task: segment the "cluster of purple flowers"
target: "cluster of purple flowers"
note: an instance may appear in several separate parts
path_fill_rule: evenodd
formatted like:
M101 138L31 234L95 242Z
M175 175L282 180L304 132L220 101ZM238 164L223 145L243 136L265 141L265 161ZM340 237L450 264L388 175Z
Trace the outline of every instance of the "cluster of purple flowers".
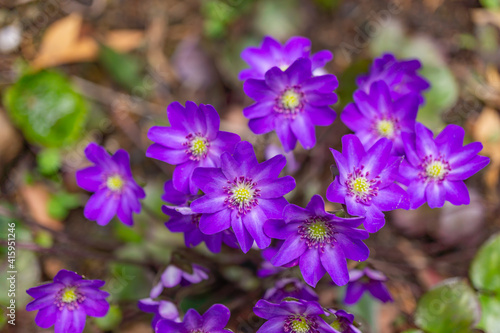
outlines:
M339 173L325 192L328 200L345 206L347 212L327 213L322 196L315 194L305 208L289 203L284 197L296 188L295 179L288 175L280 177L287 159L279 154L260 163L252 145L235 134L220 130L220 117L212 105L173 102L167 109L169 127L153 126L147 135L154 143L148 148L146 155L175 166L172 178L164 184L163 211L170 219L164 224L170 231L183 233L186 247L194 247L203 242L212 253L219 253L224 244L247 253L252 248L261 248L264 261L258 276L267 277L297 265L306 284L295 278L278 280L255 306L254 313L267 321L259 328L258 333L290 332L296 333L361 332L354 324L354 317L342 310L325 309L318 302L318 297L312 288L327 273L336 285L347 285L345 304L354 304L366 290L384 303L393 300L384 284L386 278L382 273L369 268L348 270L346 260L366 261L370 251L363 241L385 225L385 212L397 209L414 209L426 202L431 208L442 207L445 201L458 205L469 203L469 194L464 181L488 164L489 158L478 155L483 146L477 142L463 146L464 130L457 125L448 125L436 136L416 119L419 107L424 101L423 92L430 86L417 72L421 65L418 60L400 61L390 54L374 60L370 73L357 78L358 88L340 118L354 133L342 137L342 152L331 149ZM325 50L311 55L311 42L305 38L295 36L283 45L267 36L260 47L250 47L243 51L242 57L251 67L240 72L244 92L256 102L242 111L255 135L275 131L286 153L293 151L298 140L305 149L312 149L316 143L315 127L332 125L337 113L329 106L336 104L337 78L323 69L333 55ZM76 177L78 186L93 193L84 210L85 217L105 226L115 215L128 226L133 225L133 213L139 213L145 193L132 177L129 154L121 149L112 156L94 142L85 149L85 155L94 165L78 171ZM84 279L76 273L62 270L55 276L54 282L26 291L36 299L27 305L27 311L37 310L36 323L45 329L55 324L55 332L83 332L86 316L101 317L108 311L107 292L101 291L104 281ZM225 328L230 318L229 308L216 303L201 316L195 309L188 310L182 320L176 305L169 300L159 299L164 289L199 283L209 278L209 270L195 264L180 267L173 262L163 271L148 298L139 301L139 309L154 315L152 325L156 333L231 332Z

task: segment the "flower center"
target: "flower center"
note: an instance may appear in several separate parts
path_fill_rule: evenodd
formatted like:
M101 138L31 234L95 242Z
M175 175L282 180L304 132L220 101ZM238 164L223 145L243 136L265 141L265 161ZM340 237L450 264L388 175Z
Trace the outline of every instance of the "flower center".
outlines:
M283 91L276 99L274 110L278 113L282 115L286 118L294 119L302 110L304 106L304 95L301 90L299 86L294 86Z
M435 158L431 156L426 156L423 160L422 165L421 163L422 170L420 174L421 179L422 177L426 181L441 181L445 179L451 169L449 163L441 157Z
M208 140L199 133L191 133L186 137L187 141L183 144L188 148L184 151L189 155L190 160L198 161L203 158L207 157L209 147L210 145Z
M123 179L120 175L114 175L109 177L108 177L106 181L106 186L112 191L120 191L123 187L125 185L125 181Z
M323 218L317 216L305 221L300 227L299 225L298 231L301 236L301 238L305 240L308 247L311 248L318 248L323 252L325 247L335 241L334 234L335 236L335 231L331 223L330 223Z
M393 122L389 120L382 120L378 122L376 127L379 135L383 137L384 137L388 138L393 136L395 129Z
M73 310L79 307L80 303L81 303L85 300L85 296L80 292L78 291L76 287L65 287L60 290L57 294L55 298L55 304L61 311L64 307L69 310Z
M61 299L62 302L67 303L71 303L77 300L77 295L75 291L75 288L66 288L62 294Z
M292 89L288 89L290 90L285 91L282 96L281 98L282 106L287 109L293 109L299 106L300 104L300 96L297 92Z
M378 188L377 186L380 182L378 176L372 179L369 179L369 172L363 172L363 166L360 168L354 168L353 172L349 173L345 184L347 188L348 195L355 196L357 202L366 204L370 203L371 199L378 194Z
M306 320L303 318L298 318L292 322L291 325L293 332L301 333L305 333L309 331L310 327Z
M284 64L282 64L277 67L281 69L280 70L284 72L285 71L289 68L289 65L282 63Z
M247 177L241 176L242 177L237 177L232 181L228 181L228 186L224 186L223 190L228 195L224 202L229 208L238 210L238 214L243 215L250 211L252 207L256 206L258 203L258 199L257 199L260 195L260 190L256 186L257 184Z
M318 325L313 317L307 316L297 315L293 315L288 317L285 321L284 330L287 333L300 333L317 332Z

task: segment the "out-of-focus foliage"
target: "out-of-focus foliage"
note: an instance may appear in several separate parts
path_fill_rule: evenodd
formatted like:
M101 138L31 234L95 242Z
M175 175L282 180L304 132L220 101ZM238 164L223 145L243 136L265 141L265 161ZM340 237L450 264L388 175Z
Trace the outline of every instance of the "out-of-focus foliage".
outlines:
M122 320L123 316L122 312L119 306L115 305L111 305L108 313L104 317L96 318L93 319L97 326L104 331L109 331L114 329L118 327Z
M53 195L52 195L48 202L47 209L49 215L53 218L60 220L64 220L67 216L70 210L80 206L81 203L78 195L69 193L62 191Z
M131 91L141 83L142 81L141 73L144 67L144 66L138 59L131 55L120 53L107 46L102 45L99 54L99 60L115 81L123 87Z
M38 153L37 157L38 169L40 173L47 176L55 174L61 166L62 160L61 155L59 150L54 148L50 148L42 150Z
M4 102L14 123L20 128L27 139L34 143L50 147L59 147L68 145L78 139L84 126L87 113L87 107L85 101L78 93L74 91L69 80L60 73L52 71L42 71L35 73L28 73L23 76L12 86L8 89L4 96Z
M463 279L454 278L446 280L426 293L419 301L416 312L415 317L416 324L425 331L431 333L448 333L452 332L461 333L465 333L470 332L472 328L480 319L480 308L478 300L473 289Z
M481 3L484 7L492 9L500 9L500 0L480 0Z

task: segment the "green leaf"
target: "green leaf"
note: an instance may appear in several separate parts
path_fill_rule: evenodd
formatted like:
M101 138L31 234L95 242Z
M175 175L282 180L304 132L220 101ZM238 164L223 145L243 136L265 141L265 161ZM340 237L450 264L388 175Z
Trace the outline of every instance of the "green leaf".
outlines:
M40 153L37 154L38 171L39 170L41 174L45 175L49 175L49 176L54 174L58 171L61 166L62 161L60 151L54 148L43 149Z
M480 0L482 6L489 9L500 9L500 0Z
M432 289L422 296L418 303L415 318L417 326L429 333L447 333L451 332L458 333L463 333L470 332L472 327L480 320L480 309L478 300L474 291L464 280L457 278L452 278L444 281Z
M141 267L127 264L116 263L111 266L112 277L108 278L104 289L111 294L110 300L117 301L135 301L142 298L147 298L150 292L151 282L146 276L145 270Z
M123 317L121 309L116 305L111 305L109 310L105 317L94 318L94 321L99 328L104 331L110 331L117 328L121 322Z
M130 55L124 54L117 52L111 48L104 45L101 45L99 53L99 60L115 81L128 90L132 91L143 83L143 79L141 75L144 65L136 58Z
M481 320L477 327L489 333L500 333L500 295L495 296L491 295L480 294L479 299L481 306L482 313Z
M60 220L64 220L68 215L70 210L79 207L81 203L78 194L72 194L62 191L52 196L48 202L47 210L49 215L54 218Z
M53 71L43 71L35 73L27 74L23 76L12 86L6 92L3 100L12 120L22 131L27 140L48 147L58 147L65 146L76 141L80 137L85 121L87 113L87 107L83 98L72 89L70 81L63 75Z
M424 333L424 332L418 329L409 329L411 330L407 330L402 333Z
M500 293L500 234L497 234L492 237L480 248L473 261L469 272L472 283L477 289L490 291Z

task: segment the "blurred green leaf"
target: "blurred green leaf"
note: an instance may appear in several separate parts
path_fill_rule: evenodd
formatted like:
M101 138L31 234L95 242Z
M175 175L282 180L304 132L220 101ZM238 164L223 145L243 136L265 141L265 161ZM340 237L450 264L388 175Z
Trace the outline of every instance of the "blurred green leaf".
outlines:
M317 5L323 9L328 10L332 10L337 8L342 2L342 0L314 0L314 1Z
M68 215L70 210L79 207L81 203L78 194L72 194L62 191L50 197L47 209L50 216L58 220L64 220Z
M105 45L101 45L99 53L99 60L104 67L109 73L112 78L119 84L125 88L131 91L140 86L143 81L141 74L144 68L144 66L138 59L131 55L120 53Z
M357 89L356 78L361 74L363 74L369 71L370 61L365 59L363 59L358 61L354 62L346 69L342 73L339 77L339 81L341 83L336 91L339 98L339 102L333 107L337 111L343 110L344 107L351 102L353 102L353 94Z
M40 246L46 248L51 248L53 244L53 238L51 233L43 230L41 230L37 232L35 236L34 242Z
M427 332L432 333L463 333L470 332L472 327L480 320L480 309L479 302L474 291L464 280L457 278L452 278L444 281L432 289L422 296L418 303L415 315L415 321L418 326Z
M140 233L139 226L136 225L132 227L125 226L125 225L121 223L117 223L115 224L114 225L114 230L117 237L119 239L125 242L130 243L141 243L143 239L143 235Z
M284 40L298 33L302 27L304 21L302 16L303 12L299 9L301 4L296 0L291 0L285 1L277 0L259 1L257 15L255 19L255 25L256 27L262 35L269 35L281 40Z
M493 296L480 294L479 299L481 306L482 313L481 320L477 327L489 333L500 333L500 295Z
M52 71L43 71L35 73L27 74L23 76L12 86L8 89L4 96L4 103L13 121L22 131L28 141L50 147L58 147L65 146L76 141L79 137L83 128L87 113L87 107L83 98L72 89L70 81L60 73Z
M476 255L473 261L469 272L471 281L475 288L481 290L485 290L500 293L500 234L496 234L483 244Z
M407 330L402 333L424 333L424 332L418 329L409 329L411 330Z
M431 88L424 93L425 105L421 107L418 113L417 120L433 130L437 130L443 126L441 115L442 111L451 107L455 104L459 96L459 88L455 78L449 68L445 66L438 66L436 67L424 65L420 73L431 83Z
M106 316L98 318L94 318L94 321L99 328L104 331L109 331L113 330L117 328L121 322L123 317L121 309L116 305L111 305L109 310Z
M149 293L152 286L151 283L147 277L143 267L128 264L116 263L111 265L111 272L112 276L108 279L105 288L111 295L111 298L115 301L136 301L140 299L149 297Z
M360 300L355 304L351 306L344 306L346 311L355 315L356 321L360 322L369 327L378 327L378 318L379 303L372 297L368 293L364 293ZM344 292L345 294L345 287Z
M43 150L37 154L37 159L38 169L41 174L46 175L52 175L56 173L61 166L62 161L60 151L55 148L49 148Z
M489 9L500 9L500 0L480 0L482 6Z

